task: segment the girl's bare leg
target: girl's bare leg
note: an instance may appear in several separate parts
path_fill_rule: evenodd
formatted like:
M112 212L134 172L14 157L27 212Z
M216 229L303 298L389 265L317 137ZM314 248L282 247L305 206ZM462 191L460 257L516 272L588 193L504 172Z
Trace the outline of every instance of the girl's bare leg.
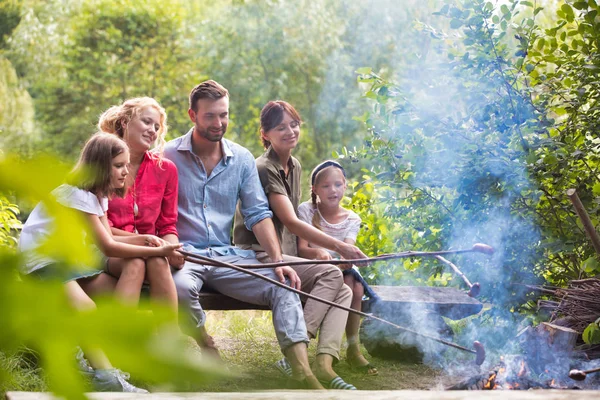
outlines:
M359 315L351 313L349 313L346 328L346 333L348 344L346 356L349 364L356 367L365 367L369 365L369 363L362 354L359 343L359 330L361 321ZM351 304L351 308L361 312L362 298L364 294L364 288L361 283L356 281L352 276L349 275L344 277L344 281L352 290L353 295ZM367 373L371 375L376 374L377 370L373 367L368 369Z
M93 310L97 307L94 302L84 291L77 281L70 281L65 284L66 293L70 303L76 310L84 312ZM83 349L84 353L93 369L109 369L113 368L105 354L99 349Z
M176 317L178 310L177 293L169 265L166 258L162 257L151 257L146 260L146 277L150 287L150 293L151 299L160 301L172 310L174 317Z
M146 263L144 259L140 258L130 258L126 259L118 258L109 258L108 263L108 271L111 276L118 277L118 281L115 287L115 295L125 303L134 306L139 303L140 293L145 276L146 268Z
M77 279L77 282L87 295L93 298L97 296L106 294L114 292L117 283L117 279L103 272L104 273L88 278Z

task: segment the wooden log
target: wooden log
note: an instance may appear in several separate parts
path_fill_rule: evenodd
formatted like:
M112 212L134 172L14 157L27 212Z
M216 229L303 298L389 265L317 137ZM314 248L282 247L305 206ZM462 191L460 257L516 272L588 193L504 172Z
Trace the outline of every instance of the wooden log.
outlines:
M551 351L557 353L568 353L572 352L574 348L579 335L578 332L572 329L554 324L543 322L536 328L536 332L543 338L545 339L549 347L548 351Z
M568 189L566 193L573 205L577 214L582 222L584 229L589 237L595 250L597 254L600 254L600 236L595 229L591 220L589 216L577 194L575 189Z

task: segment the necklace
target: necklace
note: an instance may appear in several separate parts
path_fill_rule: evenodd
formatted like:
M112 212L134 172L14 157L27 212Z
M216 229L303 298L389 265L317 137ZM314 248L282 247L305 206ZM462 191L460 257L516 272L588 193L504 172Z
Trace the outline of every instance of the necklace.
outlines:
M139 209L137 204L136 195L136 190L135 179L132 188L133 210L134 219L133 217L134 228L134 233L138 234L137 228L136 225L136 218L138 215Z

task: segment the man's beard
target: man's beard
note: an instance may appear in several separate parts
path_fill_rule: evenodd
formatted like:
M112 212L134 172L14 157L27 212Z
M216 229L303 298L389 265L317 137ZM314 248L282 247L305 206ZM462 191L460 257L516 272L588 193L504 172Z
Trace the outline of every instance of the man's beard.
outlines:
M222 138L224 135L226 131L226 127L224 125L219 133L218 133L211 131L208 129L201 129L197 128L197 131L200 136L212 142L219 142Z

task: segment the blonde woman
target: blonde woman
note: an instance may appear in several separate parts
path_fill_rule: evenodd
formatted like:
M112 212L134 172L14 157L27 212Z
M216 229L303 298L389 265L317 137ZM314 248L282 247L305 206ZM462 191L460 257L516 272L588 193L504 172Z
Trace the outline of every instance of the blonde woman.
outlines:
M122 138L129 147L130 159L128 181L129 190L123 198L115 198L110 201L107 215L114 236L144 236L151 235L152 241L145 240L145 245L152 246L166 242L175 244L179 242L176 228L177 211L178 176L176 166L162 156L167 130L167 119L166 112L155 99L146 97L128 99L120 105L111 107L101 115L98 125L99 129ZM129 258L125 259L111 258L108 263L108 273L119 278L119 282L126 282L131 289L129 294L131 302L137 302L144 279L149 283L151 298L159 300L167 304L177 314L177 294L170 267L181 268L184 261L181 254L177 253L167 258L163 257ZM149 151L154 147L158 143L153 152Z

